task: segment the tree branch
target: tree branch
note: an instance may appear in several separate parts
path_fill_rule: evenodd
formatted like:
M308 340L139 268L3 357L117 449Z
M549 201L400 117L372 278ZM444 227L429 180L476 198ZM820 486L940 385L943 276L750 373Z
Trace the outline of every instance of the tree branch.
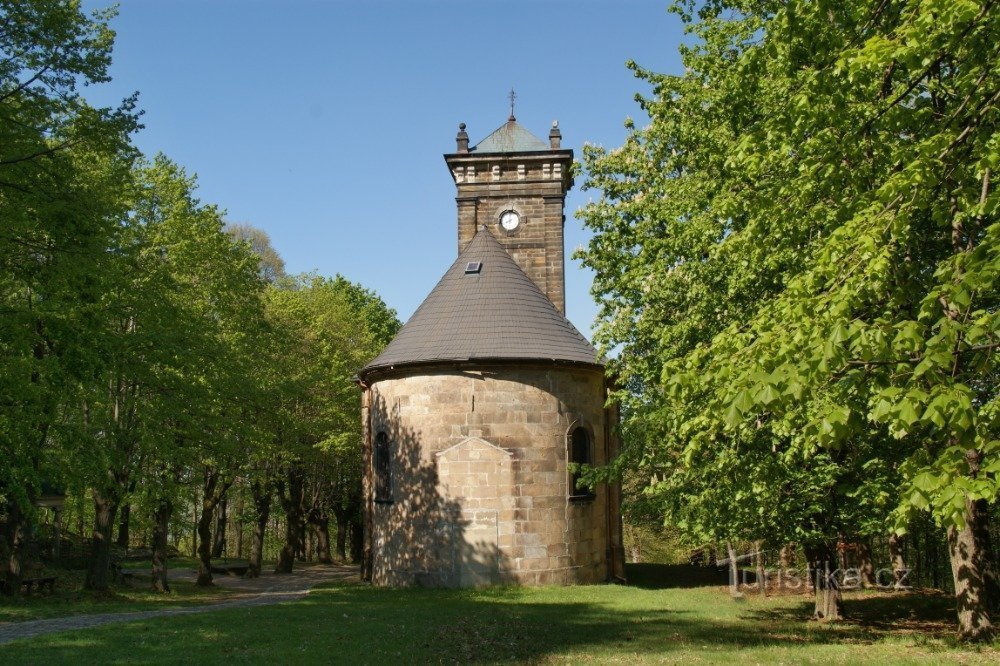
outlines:
M904 90L900 93L884 108L862 126L862 132L866 131L901 101L916 89L916 87L950 54L946 51L940 53L918 76L911 80ZM983 7L980 12L957 37L959 41L965 38L970 31L977 26L980 20L987 14L996 0L990 0Z
M77 141L67 139L67 140L57 145L36 153L9 160L0 161L0 166L7 166L31 160L40 157L53 154L58 151L76 145Z
M23 91L33 83L40 79L43 74L50 68L50 64L47 64L33 76L28 79L6 94L0 97L0 102L3 102Z

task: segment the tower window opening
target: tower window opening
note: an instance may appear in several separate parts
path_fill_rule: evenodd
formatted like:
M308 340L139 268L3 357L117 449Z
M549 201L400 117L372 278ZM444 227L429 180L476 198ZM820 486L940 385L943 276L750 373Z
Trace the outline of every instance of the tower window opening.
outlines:
M465 274L480 274L482 267L482 262L467 262L465 269Z
M376 502L389 503L393 502L392 489L390 446L388 435L381 431L376 434L373 453L374 483L374 498Z
M592 465L592 443L589 431L585 427L579 426L573 430L570 440L569 462L578 465ZM595 495L590 488L581 484L582 473L579 469L570 473L570 497L574 499L592 499Z

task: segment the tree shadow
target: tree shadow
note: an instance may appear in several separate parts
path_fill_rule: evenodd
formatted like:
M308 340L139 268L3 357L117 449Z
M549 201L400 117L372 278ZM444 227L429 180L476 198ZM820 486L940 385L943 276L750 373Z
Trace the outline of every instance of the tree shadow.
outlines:
M372 402L372 433L386 432L390 443L390 497L377 498L373 505L373 581L378 585L430 587L461 587L493 585L507 581L504 574L511 569L511 563L501 548L501 512L513 509L511 493L506 497L490 498L489 485L501 483L504 468L509 478L510 461L496 460L495 470L488 460L476 460L477 469L490 468L489 473L476 474L469 472L470 462L463 463L467 485L480 481L479 498L449 497L442 493L438 465L424 457L419 433L403 424L381 395L374 394Z
M626 575L629 586L652 590L663 589L694 588L716 586L724 586L728 584L728 574L726 570L714 567L682 564L675 565L652 563L631 563L625 565Z
M366 585L339 583L319 589L303 600L285 604L152 620L129 625L50 636L6 648L13 662L23 656L36 663L102 661L175 662L180 654L198 654L207 663L230 659L265 662L285 655L298 663L327 662L434 662L491 663L500 661L539 662L558 656L576 661L649 658L670 660L682 658L682 653L725 656L752 649L783 649L790 660L808 660L817 646L843 644L853 651L842 656L858 659L874 655L864 646L883 637L881 632L847 623L819 630L815 623L801 622L794 608L791 615L749 612L745 605L738 614L716 612L719 605L731 604L722 590L656 592L611 586L536 589L496 587L474 590L373 588ZM876 613L894 599L873 598L869 611Z
M844 604L845 619L844 626L856 628L865 635L869 637L891 633L905 633L920 632L939 637L949 637L954 634L955 600L953 596L936 590L924 590L917 592L880 592L874 591L845 593ZM803 597L802 603L776 608L748 609L745 615L748 619L775 622L807 622L812 618L814 603L811 597Z
M845 600L845 610L851 622L866 627L883 631L917 631L953 634L955 625L955 596L937 591L923 591L918 593L874 593L861 595Z

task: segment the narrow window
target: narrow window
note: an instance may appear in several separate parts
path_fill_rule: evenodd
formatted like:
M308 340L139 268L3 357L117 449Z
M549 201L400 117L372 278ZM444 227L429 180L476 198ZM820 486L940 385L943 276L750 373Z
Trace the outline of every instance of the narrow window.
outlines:
M374 498L376 502L392 502L392 487L389 438L385 432L378 432L375 438L373 468L374 466Z
M589 432L583 427L578 427L573 430L570 443L570 462L581 465L588 465L592 463L591 452L591 438ZM573 471L570 477L570 497L575 498L586 499L595 496L589 487L580 485L581 472Z

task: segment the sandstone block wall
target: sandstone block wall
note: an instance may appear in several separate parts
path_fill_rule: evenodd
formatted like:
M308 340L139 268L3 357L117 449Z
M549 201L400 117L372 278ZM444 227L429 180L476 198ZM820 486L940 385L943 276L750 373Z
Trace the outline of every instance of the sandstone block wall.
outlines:
M605 463L604 392L602 372L588 369L499 366L472 373L446 369L420 371L417 375L377 381L371 386L371 433L386 432L391 441L393 502L373 505L373 583L384 585L466 586L508 582L524 584L563 584L604 581L608 576L607 550L614 545L609 534L609 510L617 511L617 499L600 486L592 499L570 499L568 461L569 432L580 424L591 433L593 462ZM613 533L619 526L617 515L611 521Z
M564 195L572 185L570 173L573 151L555 151L551 154L495 156L448 156L457 191L458 227L458 251L462 251L478 230L485 225L491 230L515 261L549 298L561 312L565 312L564 243ZM513 232L507 232L498 226L500 213L509 209L515 209L521 216L521 226Z

